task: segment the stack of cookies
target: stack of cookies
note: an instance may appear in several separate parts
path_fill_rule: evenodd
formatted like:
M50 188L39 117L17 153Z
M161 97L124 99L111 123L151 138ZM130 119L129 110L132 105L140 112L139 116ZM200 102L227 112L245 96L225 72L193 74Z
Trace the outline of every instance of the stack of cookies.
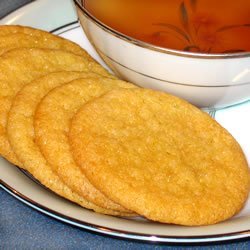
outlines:
M141 215L151 220L167 223L185 225L205 225L217 223L233 216L243 207L249 192L249 171L247 162L239 145L231 135L207 114L183 100L168 94L152 90L139 88L130 83L119 80L109 73L96 62L81 48L72 42L43 31L21 26L0 26L0 154L14 164L26 170L44 185L57 194L95 212L117 216L130 216Z

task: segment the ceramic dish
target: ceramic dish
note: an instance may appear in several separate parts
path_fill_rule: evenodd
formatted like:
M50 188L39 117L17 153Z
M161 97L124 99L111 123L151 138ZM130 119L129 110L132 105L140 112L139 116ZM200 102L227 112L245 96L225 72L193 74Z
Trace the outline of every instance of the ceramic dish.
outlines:
M250 53L218 54L193 53L168 49L163 48L146 43L127 36L116 31L106 25L89 13L84 6L84 1L79 0L75 0L76 5L79 18L87 36L94 46L99 54L114 72L120 77L144 87L156 89L168 92L179 96L200 107L207 108L222 108L234 104L240 103L250 99Z
M147 221L139 218L137 219L116 218L111 216L101 215L80 207L58 196L36 183L16 167L1 158L0 159L0 186L6 191L29 206L47 215L69 224L98 233L136 240L141 240L155 242L189 243L200 242L208 242L223 241L250 237L250 198L241 213L229 220L216 225L201 227L187 227L171 225L166 225ZM39 0L22 8L1 20L1 23L20 23L33 26L33 13L38 11L45 14L39 19L35 19L35 27L42 27L47 30L56 30L56 33L75 41L88 50L90 54L103 63L94 50L83 33L77 21L73 6L70 1L64 0L53 1L55 5L51 5L48 0ZM250 125L250 102L220 111L209 112L219 122L233 134L242 146L249 160L250 160L250 133L249 129ZM70 17L66 17L62 13L62 19L56 21L61 25L56 26L53 15L48 15L44 10L49 9L53 12L52 6L57 11L68 11Z

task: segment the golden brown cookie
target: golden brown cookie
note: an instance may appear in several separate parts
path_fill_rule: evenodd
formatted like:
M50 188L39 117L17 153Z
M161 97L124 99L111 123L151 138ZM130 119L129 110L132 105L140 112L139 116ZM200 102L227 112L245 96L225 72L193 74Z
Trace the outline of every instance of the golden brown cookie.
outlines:
M119 215L126 215L126 210L124 209L120 212L98 206L82 195L78 195L59 178L57 174L54 173L46 160L43 156L35 142L34 127L33 125L34 121L34 115L36 107L45 94L49 92L52 89L67 82L80 77L91 77L93 80L102 77L94 73L74 72L59 72L57 73L52 73L36 80L31 83L24 86L17 94L13 101L12 107L9 112L8 120L7 133L9 141L14 152L18 159L21 163L23 168L30 173L44 185L59 195L79 204L84 207L95 210L100 213ZM58 145L55 145L54 151L59 150ZM65 159L59 159L63 163ZM66 103L62 100L64 105Z
M129 90L121 89L112 91L101 97L89 102L83 106L73 119L69 136L75 160L82 169L92 184L113 200L127 208L152 220L168 223L187 225L204 225L216 223L227 219L239 212L247 198L249 191L249 171L247 162L239 145L230 134L208 115L190 104L178 98L159 92L143 89L137 89Z
M6 121L8 112L11 106L12 101L18 91L26 84L37 78L52 72L59 71L90 71L106 76L110 76L110 74L98 64L89 60L84 57L76 55L72 53L59 50L43 49L15 49L3 54L0 61L0 154L14 164L18 165L20 164L11 149L6 135Z
M43 99L38 106L35 116L34 122L36 141L45 157L53 170L70 188L88 200L101 207L128 213L128 210L113 202L105 196L91 184L83 174L80 169L75 163L73 159L68 141L68 133L72 117L80 107L90 100L99 96L115 88L121 87L128 88L134 88L135 86L125 82L118 80L106 78L89 78L78 79L64 85L58 87L50 91ZM17 127L13 126L11 121L12 130L11 133L15 133ZM18 111L14 110L13 116L17 116ZM27 98L28 98L30 90L26 90ZM26 103L23 99L23 102L18 105L22 106Z
M19 48L41 48L56 49L68 51L76 54L81 55L90 60L93 60L87 52L74 42L68 40L45 31L29 27L24 26L12 25L2 25L0 28L0 55L12 49Z

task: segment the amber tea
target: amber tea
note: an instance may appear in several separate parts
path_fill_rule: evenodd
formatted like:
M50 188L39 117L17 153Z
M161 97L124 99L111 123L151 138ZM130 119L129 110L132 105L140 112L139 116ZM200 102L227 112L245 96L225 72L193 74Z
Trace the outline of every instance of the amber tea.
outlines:
M250 51L250 0L244 0L231 1L225 0L129 0L84 0L84 6L89 12L103 23L120 32L133 38L159 46L172 49L205 53L230 53Z

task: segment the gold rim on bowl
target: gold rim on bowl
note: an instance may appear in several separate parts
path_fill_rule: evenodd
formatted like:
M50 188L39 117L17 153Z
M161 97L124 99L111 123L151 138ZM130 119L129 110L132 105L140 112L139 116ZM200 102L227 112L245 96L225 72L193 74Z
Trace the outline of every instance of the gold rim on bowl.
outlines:
M210 54L206 53L190 52L183 51L160 47L146 42L141 41L131 37L119 32L108 26L99 20L95 17L83 6L82 1L78 0L74 0L75 4L81 9L86 18L87 18L93 22L102 29L110 34L128 42L137 46L148 49L153 51L157 51L163 53L177 56L186 57L208 59L226 59L250 57L250 52L227 53L220 54L218 53Z

